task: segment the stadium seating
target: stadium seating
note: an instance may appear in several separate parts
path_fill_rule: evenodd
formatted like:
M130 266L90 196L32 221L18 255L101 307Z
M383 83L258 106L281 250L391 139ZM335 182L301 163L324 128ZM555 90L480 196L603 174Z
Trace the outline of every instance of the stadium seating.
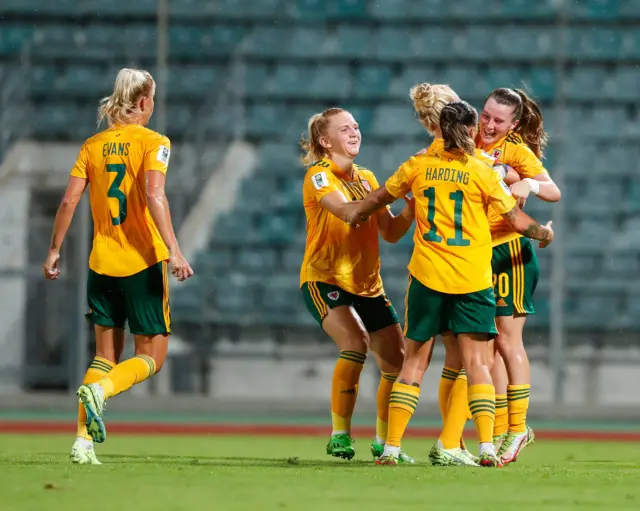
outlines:
M590 282L609 281L612 287L601 298L583 290L567 299L567 311L588 319L584 326L606 328L618 315L638 329L638 295L629 295L625 277L640 270L637 252L627 253L624 248L638 243L640 232L627 215L640 213L640 184L635 176L639 153L632 137L640 136L640 116L636 105L640 95L640 36L635 28L615 20L640 19L640 3L636 0L568 2L566 42L556 26L559 4L552 0L383 0L225 0L204 3L194 0L170 1L169 54L169 136L178 141L193 133L192 127L197 121L211 136L228 129L226 111L208 108L231 78L230 65L241 58L245 69L240 84L231 84L244 99L245 137L259 147L260 160L254 176L242 183L238 207L217 220L209 248L197 257L198 276L175 295L174 320L277 324L311 324L297 291L305 225L301 201L301 168L295 143L311 114L333 104L347 106L361 125L364 141L360 162L374 169L382 183L406 157L427 144L429 139L413 113L407 97L410 86L422 81L450 83L460 95L478 106L493 87L508 86L526 88L541 101L551 139L568 142L563 148L551 147L546 165L562 177L567 221L561 234L566 241L565 269L571 282L588 277ZM0 15L6 15L0 31L0 84L18 67L22 53L29 55L30 71L26 87L33 110L29 136L51 140L81 140L93 132L96 100L109 91L115 71L123 65L139 65L154 70L156 55L155 0L68 1L55 3L42 0L36 11L21 0L2 0ZM380 242L386 289L401 313L411 238L409 233L396 247ZM548 294L542 292L533 326L544 327L549 321ZM531 198L526 207L542 220L553 217L554 207ZM553 101L560 92L568 105L564 121L556 116ZM542 285L548 285L549 253L541 251ZM570 64L558 67L556 60L565 54ZM597 28L585 23L599 19ZM69 16L77 17L79 23L69 23Z

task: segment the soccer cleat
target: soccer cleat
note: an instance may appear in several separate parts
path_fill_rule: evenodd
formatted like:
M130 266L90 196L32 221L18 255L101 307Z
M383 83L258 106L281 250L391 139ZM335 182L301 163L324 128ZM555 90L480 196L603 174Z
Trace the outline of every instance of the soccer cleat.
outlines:
M328 454L335 457L351 460L355 454L355 450L353 446L354 441L349 434L338 434L336 435L332 435L326 448L327 455Z
M483 452L479 457L479 465L485 467L502 467L502 464L496 454L491 452Z
M86 384L80 386L77 392L78 397L85 409L87 417L86 422L87 431L95 443L101 443L105 441L106 437L106 429L102 417L105 407L104 390L97 384Z
M376 461L376 465L383 465L394 466L398 465L399 461L399 458L392 454L388 454L390 455L384 455L379 457Z
M462 453L467 459L471 461L477 465L479 464L479 457L476 456L466 449L462 449Z
M371 452L374 458L377 459L383 456L384 450L384 446L380 444L374 439L371 444ZM415 464L415 460L411 457L402 451L401 450L396 460L401 464Z
M525 431L526 432L518 433L509 432L503 444L499 454L502 464L505 465L516 462L519 455L522 450L529 445L533 444L535 441L535 436L531 428L527 427Z
M495 449L496 453L500 454L502 447L503 444L507 436L507 433L502 433L504 434L497 435L493 437L493 442Z
M70 456L70 461L74 464L84 464L101 465L101 462L97 458L94 450L92 445L88 447L86 446L80 445L76 442L73 446Z
M434 466L469 466L478 467L479 465L472 458L472 456L467 452L458 447L450 449L439 448L438 445L434 445L430 451L429 455L429 459Z

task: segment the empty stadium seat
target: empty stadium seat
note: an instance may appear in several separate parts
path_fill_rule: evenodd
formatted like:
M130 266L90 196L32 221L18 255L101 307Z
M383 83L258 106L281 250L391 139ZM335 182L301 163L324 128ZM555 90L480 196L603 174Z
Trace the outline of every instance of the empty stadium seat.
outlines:
M374 98L384 98L388 96L389 87L393 75L391 66L375 65L364 65L357 69L354 79L352 92L355 98L371 99Z

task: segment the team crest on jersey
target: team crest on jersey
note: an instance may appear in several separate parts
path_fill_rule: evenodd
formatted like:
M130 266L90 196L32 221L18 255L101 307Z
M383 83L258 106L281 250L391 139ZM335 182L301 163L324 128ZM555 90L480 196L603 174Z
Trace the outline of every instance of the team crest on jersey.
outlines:
M333 291L327 294L327 295L331 300L335 301L338 299L340 295L339 291Z
M329 184L327 176L325 172L320 172L315 174L314 174L311 179L313 184L315 188L319 190L323 188L328 186Z
M371 186L367 180L361 180L362 185L367 192L371 192Z
M499 159L502 154L502 153L501 149L497 149L497 148L493 150L491 156L497 160L499 160Z

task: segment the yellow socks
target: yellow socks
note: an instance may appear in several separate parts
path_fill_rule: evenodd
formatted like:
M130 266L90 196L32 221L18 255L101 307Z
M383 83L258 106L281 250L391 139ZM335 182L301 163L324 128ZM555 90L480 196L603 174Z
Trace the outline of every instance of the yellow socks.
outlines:
M507 390L508 412L508 428L510 432L518 433L522 433L526 431L526 417L529 404L530 392L530 384L524 385L508 385Z
M439 387L438 397L441 415L443 423L445 422L449 406L450 394L456 379L460 371L444 366L442 372Z
M442 432L440 436L440 440L444 449L452 449L460 446L464 428L469 416L468 389L468 384L466 374L463 368L460 372L453 386L449 401L449 408Z
M82 383L85 384L95 383L99 381L112 370L115 365L114 363L104 358L96 356L91 363L85 375ZM92 437L87 433L86 426L86 412L83 405L79 403L78 411L77 436L92 441Z
M104 396L106 400L127 390L136 384L145 380L154 374L156 370L156 365L154 359L146 355L137 355L115 366L108 375L98 382L104 390Z
M469 408L473 417L477 431L479 443L492 443L495 418L495 390L493 385L489 384L479 384L475 385L469 385L468 390Z
M392 389L389 404L389 419L387 440L386 445L395 447L399 447L406 428L416 408L420 393L420 388L415 386L395 382Z
M376 440L379 444L384 445L386 441L388 429L389 407L389 400L392 389L397 377L397 373L386 373L382 372L377 394L377 409L376 432Z
M508 432L509 421L507 399L507 394L496 394L495 399L496 399L495 414L494 437L502 435Z
M340 355L335 367L332 380L331 403L333 434L349 433L351 428L351 420L356 401L360 375L366 358L366 354L353 351L341 351Z

